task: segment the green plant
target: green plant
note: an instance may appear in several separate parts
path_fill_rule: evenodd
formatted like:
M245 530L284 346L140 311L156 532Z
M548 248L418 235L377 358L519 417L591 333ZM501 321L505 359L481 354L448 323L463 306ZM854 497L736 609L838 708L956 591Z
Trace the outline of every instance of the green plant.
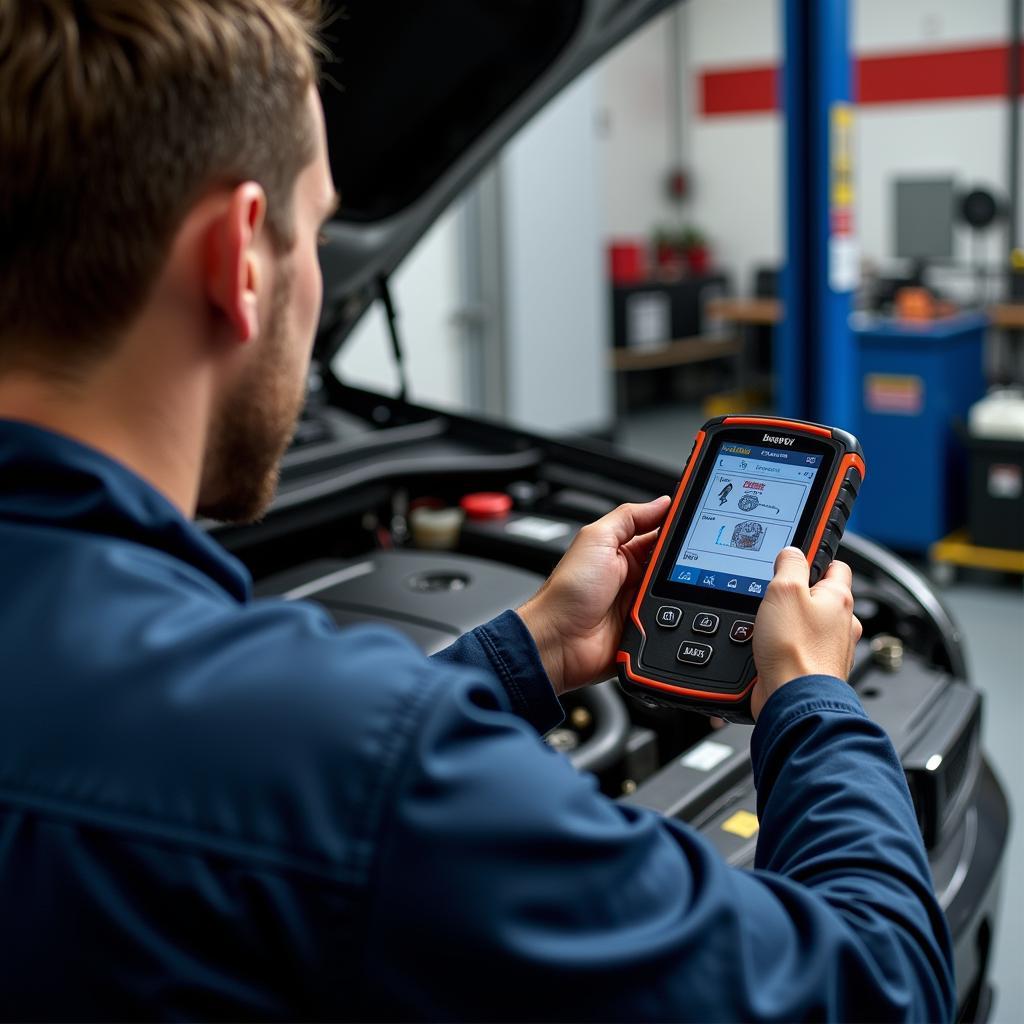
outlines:
M692 225L681 227L662 227L656 230L654 237L654 245L659 248L669 248L682 253L697 249L703 249L707 247L707 237L700 229Z

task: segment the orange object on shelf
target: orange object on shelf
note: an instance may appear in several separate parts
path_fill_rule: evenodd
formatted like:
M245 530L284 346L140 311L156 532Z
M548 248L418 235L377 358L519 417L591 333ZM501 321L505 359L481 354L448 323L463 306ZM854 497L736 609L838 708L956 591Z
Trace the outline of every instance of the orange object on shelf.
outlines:
M895 298L896 315L900 320L919 321L924 321L933 319L935 315L934 301L932 295L927 289L920 287L904 287L897 292Z
M960 311L956 303L935 297L926 287L906 287L899 290L895 297L895 309L897 318L906 321L917 322L928 321L953 316Z

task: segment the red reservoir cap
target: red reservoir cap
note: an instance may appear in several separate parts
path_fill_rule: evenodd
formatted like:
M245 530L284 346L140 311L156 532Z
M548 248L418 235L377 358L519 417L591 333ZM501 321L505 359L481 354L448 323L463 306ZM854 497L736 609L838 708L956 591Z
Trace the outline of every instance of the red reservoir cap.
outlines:
M512 510L513 500L509 495L499 492L477 492L463 496L459 505L470 519L493 519L505 517Z

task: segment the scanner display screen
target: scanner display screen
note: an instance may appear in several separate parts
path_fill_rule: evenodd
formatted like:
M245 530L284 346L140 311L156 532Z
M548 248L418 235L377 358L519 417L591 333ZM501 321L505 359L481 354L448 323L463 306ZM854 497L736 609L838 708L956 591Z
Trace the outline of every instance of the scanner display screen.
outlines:
M774 561L779 551L792 542L824 456L795 450L723 441L714 456L714 464L674 562L669 564L667 581L757 597L762 596L773 574Z

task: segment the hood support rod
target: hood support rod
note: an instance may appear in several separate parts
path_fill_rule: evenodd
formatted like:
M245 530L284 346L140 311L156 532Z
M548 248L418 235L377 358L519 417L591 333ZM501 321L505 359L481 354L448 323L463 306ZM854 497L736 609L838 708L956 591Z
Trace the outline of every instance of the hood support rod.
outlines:
M406 401L408 396L408 382L400 336L397 324L397 315L390 289L387 275L381 273L377 279L378 296L383 305L393 352L399 384L399 392L398 396L401 401Z

